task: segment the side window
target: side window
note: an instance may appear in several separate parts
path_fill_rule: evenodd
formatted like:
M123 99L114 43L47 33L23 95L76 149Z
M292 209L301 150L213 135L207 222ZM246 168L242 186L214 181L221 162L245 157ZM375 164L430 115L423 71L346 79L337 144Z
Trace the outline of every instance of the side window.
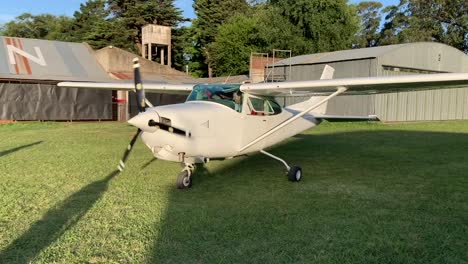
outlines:
M270 104L272 108L273 115L280 114L282 112L282 108L281 107L276 101L272 100L268 100L268 101Z
M251 106L253 111L254 110L256 112L264 112L264 101L263 99L251 97L250 100Z
M281 108L279 104L272 100L265 99L253 97L250 97L249 100L250 114L253 115L275 115L281 113Z

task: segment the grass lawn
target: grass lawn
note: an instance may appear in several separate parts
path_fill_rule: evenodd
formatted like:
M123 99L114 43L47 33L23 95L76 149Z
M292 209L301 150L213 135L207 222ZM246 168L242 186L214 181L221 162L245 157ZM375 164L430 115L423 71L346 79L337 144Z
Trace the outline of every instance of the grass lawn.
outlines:
M124 173L115 173L117 164L135 129L123 123L36 123L0 125L0 263L221 263L468 263L468 122L446 122L390 125L361 123L324 124L289 140L270 151L304 168L304 179L299 183L288 182L281 164L262 155L212 162L197 171L192 190L175 190L175 180L181 165L158 160L153 161L149 150L139 140Z

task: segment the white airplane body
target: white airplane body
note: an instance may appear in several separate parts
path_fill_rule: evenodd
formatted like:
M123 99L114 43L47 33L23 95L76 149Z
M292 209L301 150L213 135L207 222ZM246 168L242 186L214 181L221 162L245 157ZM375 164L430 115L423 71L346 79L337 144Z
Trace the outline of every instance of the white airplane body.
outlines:
M154 107L146 100L139 70L139 65L137 58L134 62L135 74L135 85L123 83L99 83L69 82L59 83L59 87L90 88L120 90L135 90L140 113L127 121L138 129L118 166L119 170L123 170L127 159L137 139L140 135L142 140L156 158L164 160L183 163L184 167L177 180L177 188L191 188L195 164L208 162L214 159L228 159L239 156L260 152L284 164L290 181L297 182L302 178L302 169L297 166L291 166L284 160L264 150L269 147L319 124L324 120L339 121L347 121L378 120L376 116L331 116L317 113L318 108L336 96L346 93L351 94L366 94L401 91L462 87L468 85L468 73L460 73L402 76L400 77L381 77L338 79L332 79L334 69L326 65L321 80L307 81L232 85L228 84L197 85L189 84L174 85L168 84L148 84L145 89L161 93L182 94L189 94L185 103ZM312 96L308 101L283 108L274 100L274 96L305 94Z
M157 159L180 162L180 153L184 153L186 160L190 159L192 163L202 163L209 159L229 158L260 151L319 124L321 121L314 118L313 114L308 114L292 123L285 129L258 143L247 149L240 151L246 145L295 115L294 111L284 108L280 114L262 116L249 114L245 112L240 113L224 105L208 101L191 101L186 103L148 108L145 112L131 119L129 123L143 130L141 137L146 146L150 149ZM163 129L148 126L148 120L160 120L162 117L171 121L171 127L179 129L182 133L176 133ZM243 109L247 109L247 101L244 101Z

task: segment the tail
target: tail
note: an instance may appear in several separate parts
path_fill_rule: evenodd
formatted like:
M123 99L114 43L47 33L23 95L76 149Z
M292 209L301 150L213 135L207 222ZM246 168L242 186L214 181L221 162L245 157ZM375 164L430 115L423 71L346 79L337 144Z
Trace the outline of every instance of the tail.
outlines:
M311 96L308 100L286 107L287 108L292 110L301 111L302 111L315 104L324 99L327 96ZM334 68L328 65L325 65L320 80L328 80L333 79L334 74L335 70ZM327 109L327 103L324 103L323 105L318 108L314 110L314 113L323 114L325 114Z

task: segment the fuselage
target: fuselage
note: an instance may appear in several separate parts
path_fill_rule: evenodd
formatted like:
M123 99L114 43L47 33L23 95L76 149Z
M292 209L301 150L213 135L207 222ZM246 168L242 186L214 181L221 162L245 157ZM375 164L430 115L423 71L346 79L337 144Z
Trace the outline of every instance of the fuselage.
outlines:
M245 94L242 103L242 110L236 110L222 103L204 100L196 100L183 103L149 108L144 112L131 119L129 123L136 126L142 130L141 138L156 158L171 161L181 161L181 155L195 164L209 159L228 158L256 152L276 144L287 138L295 135L320 123L313 115L306 115L290 124L261 141L240 152L243 147L298 113L283 107L269 113L255 112L253 101L262 99Z

